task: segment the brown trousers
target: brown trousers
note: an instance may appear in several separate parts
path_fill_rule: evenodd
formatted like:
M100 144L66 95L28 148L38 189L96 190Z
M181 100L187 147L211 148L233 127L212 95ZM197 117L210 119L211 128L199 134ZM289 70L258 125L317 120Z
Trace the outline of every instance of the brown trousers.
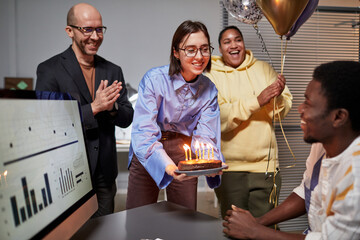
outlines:
M156 203L158 198L159 192L160 191L155 182L143 166L138 160L134 153L129 170L128 186L126 208L129 209L149 204ZM167 201L192 209L196 211L197 197L197 188L198 178L185 181L181 181L173 180L166 188ZM177 165L180 160L185 160L185 153L183 147L184 143L190 146L191 138L180 134L163 133L161 141L164 149L173 162Z

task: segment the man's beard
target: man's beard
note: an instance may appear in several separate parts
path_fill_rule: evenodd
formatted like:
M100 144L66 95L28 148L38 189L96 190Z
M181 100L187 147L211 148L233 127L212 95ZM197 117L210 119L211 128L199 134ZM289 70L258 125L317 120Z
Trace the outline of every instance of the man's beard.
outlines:
M90 53L86 51L86 43L82 41L75 41L75 43L78 47L82 53L83 54L88 56L92 56L96 55L97 51L94 53L92 52ZM100 41L99 47L96 49L100 49L99 48L101 44L101 43Z
M320 141L312 137L304 137L303 140L307 143L311 144L319 142Z

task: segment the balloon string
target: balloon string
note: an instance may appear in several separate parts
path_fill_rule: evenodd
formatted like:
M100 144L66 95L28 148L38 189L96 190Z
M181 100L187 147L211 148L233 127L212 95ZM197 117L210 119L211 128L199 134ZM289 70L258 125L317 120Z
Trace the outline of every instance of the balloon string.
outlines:
M275 140L274 147L274 155L275 161L274 159L273 174L273 187L271 192L269 196L269 202L270 204L274 204L274 207L277 207L277 198L278 200L277 191L277 186L275 181L277 172L276 164L277 154L277 144ZM273 130L275 135L275 107L276 99L277 97L275 95L274 100L274 106L272 120L272 124L271 133ZM271 145L270 143L269 156L268 155L270 161L270 155ZM271 134L272 136L272 133ZM272 137L271 138L272 140Z
M283 128L281 119L279 110L277 105L276 104L276 108L279 120L279 125L281 129L284 139L290 152L294 159L294 164L290 166L286 166L283 168L290 168L296 166L296 158L291 148L286 136ZM275 105L274 103L274 107L275 109Z
M275 140L274 154L275 156L274 166L273 179L273 187L270 193L269 198L269 202L271 205L272 203L275 209L278 205L278 201L279 197L277 193L277 191L276 176L278 172L278 168L276 168L277 149L277 144ZM271 129L274 133L275 134L275 109L276 97L274 97L274 109L272 119L273 123L273 127ZM271 145L271 140L270 143L269 156L267 157L270 157ZM277 225L275 223L275 230L277 229ZM267 174L267 169L266 172ZM271 138L272 140L272 137ZM268 162L269 164L269 161Z
M266 52L267 55L270 63L273 68L274 68L271 58L266 46L265 41L264 41L262 36L260 32L257 24L253 24L253 27L256 31L256 33L261 42L262 46L262 52Z
M283 39L281 36L281 73L283 76L283 72L285 63L285 59L286 55L287 47L288 40L286 40L285 47L284 51L283 48Z
M296 166L296 158L290 146L284 131L283 128L282 124L279 110L277 105L276 104L276 97L274 97L274 106L273 113L274 111L273 118L273 125L272 129L275 133L275 107L278 116L279 122L280 127L285 141L290 152L294 159L294 164L293 164L289 166L285 166L284 168L291 168ZM273 184L273 188L269 196L269 203L274 205L274 207L278 207L278 198L276 180L276 176L278 172L278 170L276 167L276 161L274 161L274 165ZM276 159L277 156L277 144L275 140L274 155ZM268 159L270 159L270 155L271 143L270 143ZM266 171L266 176L267 174L267 169Z
M296 158L290 146L283 128L282 124L279 110L277 105L276 104L276 97L274 97L274 101L273 112L274 110L273 119L276 111L278 115L279 125L280 127L285 141L290 152L294 159L294 164L290 166L286 166L283 168L290 168L295 166L296 164ZM283 74L283 71L285 63L285 59L287 48L288 39L287 41L286 39L285 48L283 51L283 39L281 36L281 74ZM273 121L273 129L275 129L275 121Z
M280 127L285 141L287 145L290 152L294 159L294 163L293 165L284 167L285 168L290 168L295 166L296 164L296 158L288 142L287 138L283 129L282 123L281 121L280 112L278 111L278 107L279 106L275 105L276 100L276 96L274 99L274 113L276 108L278 116L279 122ZM283 39L281 36L281 60L282 58L281 65L281 74L283 74L283 71L285 63L285 59L287 48L287 47L288 40L286 40L284 53L283 50ZM275 129L275 124L274 127ZM274 125L274 122L273 123Z
M271 130L274 130L275 133L275 115L277 112L280 127L285 141L289 150L292 155L294 159L294 164L290 166L286 166L283 168L290 168L296 166L296 158L288 142L285 132L284 132L281 120L280 112L276 103L276 101L277 97L274 97L273 114L272 118L272 122L273 126ZM273 184L273 188L270 194L269 198L269 202L270 204L274 204L274 207L277 207L278 203L277 187L276 182L276 176L278 172L278 170L276 167L276 161L274 161L274 167ZM285 63L285 59L287 47L287 40L285 45L285 49L283 52L283 40L281 37L281 74L283 74L284 65ZM275 145L274 152L275 158L277 158L277 144L275 141ZM270 141L270 147L269 152L268 159L270 159L270 155L271 143ZM267 174L267 169L266 172Z
M278 203L277 184L276 186L275 180L276 174L277 176L278 171L274 171L273 184L273 188L270 194L269 199L269 203L274 205L274 207L277 207Z
M283 40L282 36L280 37L281 43L281 59L280 57L281 65L281 75L283 72Z

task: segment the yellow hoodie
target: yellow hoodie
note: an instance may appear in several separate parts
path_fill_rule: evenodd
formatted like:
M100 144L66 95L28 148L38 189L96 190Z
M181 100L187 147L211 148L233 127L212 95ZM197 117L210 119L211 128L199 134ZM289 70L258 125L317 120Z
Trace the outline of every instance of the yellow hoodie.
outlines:
M212 66L211 71L205 74L215 83L218 90L218 101L220 106L221 124L221 148L224 156L229 167L227 171L270 172L274 171L274 160L277 168L278 166L278 156L274 157L275 149L277 154L277 149L275 133L272 129L273 104L274 98L266 105L260 108L257 97L265 88L273 83L277 78L277 74L273 68L267 63L256 59L250 50L246 50L246 56L244 62L236 69L229 66L225 66L221 56L212 56ZM277 119L279 110L282 119L287 115L292 105L292 96L287 85L281 95L276 98L277 110L274 118ZM270 142L272 147L270 160L268 164L268 157Z

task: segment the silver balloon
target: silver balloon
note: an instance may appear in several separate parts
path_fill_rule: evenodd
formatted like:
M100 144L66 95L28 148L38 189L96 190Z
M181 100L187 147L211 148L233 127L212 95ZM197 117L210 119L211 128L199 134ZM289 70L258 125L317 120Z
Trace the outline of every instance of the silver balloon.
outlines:
M262 46L262 52L265 52L267 55L269 59L269 62L274 69L274 65L273 65L271 57L268 51L264 40L263 39L263 38L257 25L258 24L254 24L253 27L255 30L257 35L261 42Z
M256 24L263 16L263 14L261 10L257 5L255 0L222 0L224 6L231 16L238 20L238 21L249 24Z

